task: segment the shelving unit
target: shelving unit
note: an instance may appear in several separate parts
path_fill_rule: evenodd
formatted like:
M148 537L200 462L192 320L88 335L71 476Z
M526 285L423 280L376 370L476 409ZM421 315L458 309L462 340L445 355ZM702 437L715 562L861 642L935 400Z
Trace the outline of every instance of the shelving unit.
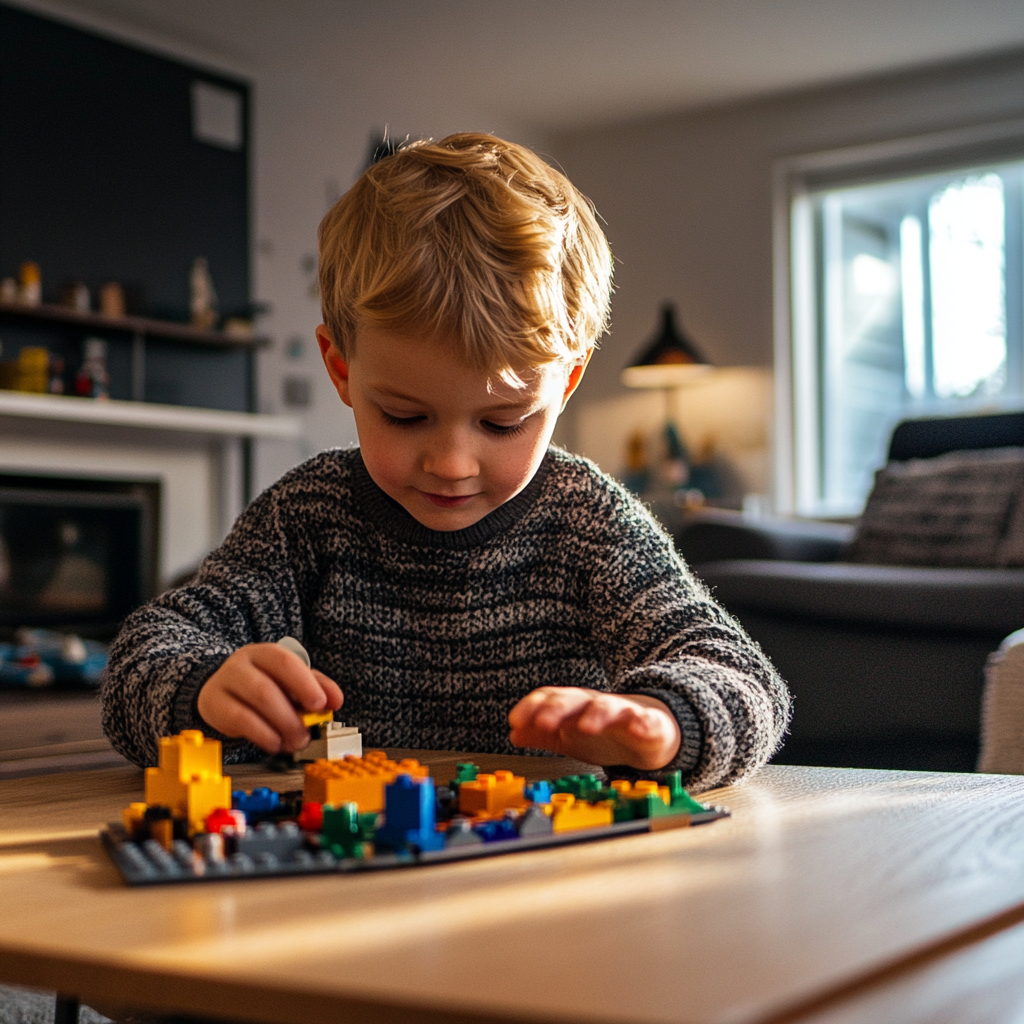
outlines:
M0 302L0 338L10 338L10 345L5 345L4 359L11 359L25 344L40 344L62 353L71 368L86 336L96 336L108 341L112 397L130 401L209 408L252 413L255 407L255 351L269 344L269 339L197 329L185 324L131 316L113 318L49 304L34 306Z

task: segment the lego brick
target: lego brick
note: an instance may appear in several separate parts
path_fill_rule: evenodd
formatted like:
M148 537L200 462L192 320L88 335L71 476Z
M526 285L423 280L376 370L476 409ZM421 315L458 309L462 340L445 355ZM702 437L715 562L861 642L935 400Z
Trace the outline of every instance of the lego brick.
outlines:
M277 825L271 822L263 822L234 839L234 852L247 854L255 861L259 855L272 854L279 863L289 860L296 851L302 849L305 842L303 834L298 825L292 822L287 822Z
M296 755L296 761L309 762L323 759L336 760L349 755L355 758L361 758L363 754L362 736L357 729L337 722L329 721L319 726L317 733L306 748Z
M197 730L187 730L175 736L159 740L159 767L146 769L146 804L169 807L173 812L187 818L191 829L196 832L202 828L203 821L212 810L231 805L230 778L221 774L221 745L219 741L210 739Z
M458 818L452 821L444 835L445 847L469 846L480 845L483 841L480 835L474 829L468 818Z
M364 855L367 838L360 817L358 806L352 801L336 807L324 806L322 810L322 827L320 841L323 848L330 851L335 857L360 857Z
M516 823L518 836L523 837L551 834L554 830L552 816L548 811L550 807L546 809L539 804L535 804L525 810Z
M459 811L464 814L485 814L491 816L498 816L508 809L521 809L527 805L527 799L524 794L525 780L523 776L515 776L511 771L499 770L492 774L480 774L473 780L459 783Z
M384 810L384 787L393 781L400 772L415 778L425 778L430 773L417 760L390 761L382 751L370 751L361 758L346 757L339 761L318 760L305 768L304 800L337 806L349 802L356 802L362 812L374 812Z
M250 814L256 815L273 813L280 805L281 799L279 793L266 787L256 787L249 793L240 790L231 792L231 804L233 809L241 811L247 815L247 821Z
M411 846L420 851L442 849L446 843L444 835L436 831L434 781L428 777L414 779L407 774L398 774L394 781L385 787L384 824L375 830L374 843L394 849L403 849Z
M579 801L570 793L553 793L551 801L554 833L605 826L613 824L613 806L610 800L598 804L591 804L584 801Z

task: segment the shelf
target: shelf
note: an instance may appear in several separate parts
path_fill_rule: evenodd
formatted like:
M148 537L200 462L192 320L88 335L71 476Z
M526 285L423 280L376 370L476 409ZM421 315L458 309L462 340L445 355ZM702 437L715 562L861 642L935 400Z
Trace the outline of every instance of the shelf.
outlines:
M95 313L84 313L63 306L48 304L33 306L16 303L0 302L0 314L15 316L42 323L59 323L76 325L99 332L110 331L216 347L253 349L269 345L269 339L263 337L231 335L220 331L196 329L186 324L132 316L114 318Z
M290 440L301 436L301 421L292 417L227 411L139 402L112 400L100 401L88 398L39 394L0 390L0 416L71 423L88 423L118 427L124 427L259 439Z

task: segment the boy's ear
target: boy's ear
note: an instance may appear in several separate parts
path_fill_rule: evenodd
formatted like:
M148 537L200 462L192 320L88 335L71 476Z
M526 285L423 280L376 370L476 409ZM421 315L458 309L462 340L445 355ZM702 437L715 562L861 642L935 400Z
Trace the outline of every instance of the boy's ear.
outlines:
M321 324L316 328L316 335L326 369L342 401L348 406L352 405L349 390L349 371L348 364L335 346L331 335L325 325Z
M592 345L587 351L581 361L577 363L571 368L566 387L563 395L562 406L563 411L569 399L577 388L583 376L594 350Z

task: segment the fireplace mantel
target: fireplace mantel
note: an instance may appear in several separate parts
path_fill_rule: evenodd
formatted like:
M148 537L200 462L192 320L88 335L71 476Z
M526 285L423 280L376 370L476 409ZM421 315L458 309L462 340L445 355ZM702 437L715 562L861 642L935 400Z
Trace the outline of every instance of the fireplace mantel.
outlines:
M65 423L97 424L106 426L183 432L188 434L259 439L290 440L300 436L301 424L296 418L252 413L235 412L130 401L107 400L6 391L0 390L0 416Z

